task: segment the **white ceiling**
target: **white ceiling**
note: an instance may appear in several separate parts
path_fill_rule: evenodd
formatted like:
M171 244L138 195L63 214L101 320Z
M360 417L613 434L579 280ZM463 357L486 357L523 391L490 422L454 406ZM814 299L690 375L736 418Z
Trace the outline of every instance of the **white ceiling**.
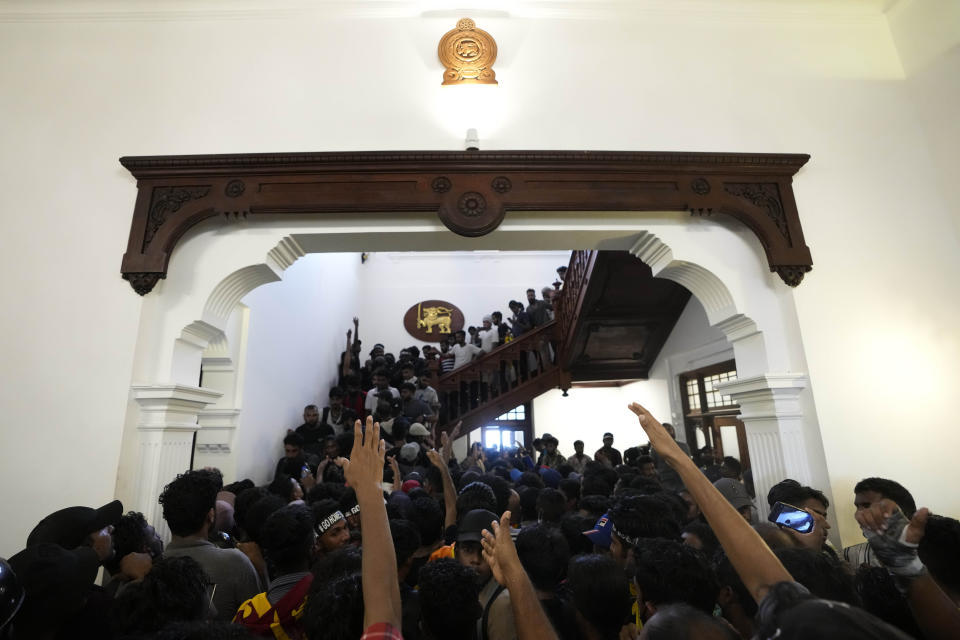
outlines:
M0 0L0 20L35 20L84 17L109 19L114 18L201 16L281 15L308 12L375 18L400 17L430 17L470 15L491 17L556 18L580 18L610 16L679 15L694 12L715 15L757 15L768 19L778 17L869 18L883 15L901 0L487 0L472 3L461 0Z

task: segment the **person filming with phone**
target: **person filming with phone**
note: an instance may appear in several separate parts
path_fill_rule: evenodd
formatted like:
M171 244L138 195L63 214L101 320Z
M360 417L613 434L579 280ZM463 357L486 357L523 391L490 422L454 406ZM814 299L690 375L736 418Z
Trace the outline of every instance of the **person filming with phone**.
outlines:
M837 554L827 542L830 525L827 519L827 510L829 502L822 492L791 479L786 479L773 486L768 493L767 500L771 510L768 519L776 524L789 535L799 546L818 552L822 551L834 556Z

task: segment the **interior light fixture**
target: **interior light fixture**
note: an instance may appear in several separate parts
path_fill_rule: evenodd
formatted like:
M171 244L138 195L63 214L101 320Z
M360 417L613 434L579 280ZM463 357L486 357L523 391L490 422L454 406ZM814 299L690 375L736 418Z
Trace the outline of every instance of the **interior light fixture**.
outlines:
M466 151L479 151L479 139L477 129L473 128L469 128L466 133L465 146Z

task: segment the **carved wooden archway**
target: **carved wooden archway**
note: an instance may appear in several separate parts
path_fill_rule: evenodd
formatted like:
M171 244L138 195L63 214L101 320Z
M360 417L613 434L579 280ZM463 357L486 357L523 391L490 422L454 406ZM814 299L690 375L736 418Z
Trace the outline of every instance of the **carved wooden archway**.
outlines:
M697 215L728 214L752 230L763 246L769 265L789 286L797 286L812 267L811 254L804 241L792 188L792 177L810 158L801 154L743 154L660 152L472 151L468 152L371 152L123 157L120 161L138 180L138 192L127 249L120 270L140 296L150 292L160 278L165 278L171 253L179 239L192 225L217 214L251 216L300 214L316 216L332 213L408 213L435 212L450 231L473 238L495 230L509 211L679 211Z

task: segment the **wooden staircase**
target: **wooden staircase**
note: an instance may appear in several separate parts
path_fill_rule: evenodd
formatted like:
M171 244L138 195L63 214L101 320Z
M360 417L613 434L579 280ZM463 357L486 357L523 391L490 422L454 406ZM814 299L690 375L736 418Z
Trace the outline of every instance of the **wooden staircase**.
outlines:
M461 433L465 434L553 388L569 389L575 381L596 386L645 379L691 295L688 290L672 281L653 277L650 267L625 251L573 251L562 288L554 300L554 321L536 328L497 348L457 370L439 377L435 386L442 405L439 427L445 431L462 420Z
M558 366L556 356L558 345L555 334L558 323L554 321L525 333L464 366L439 378L436 385L442 407L440 423L442 430L462 421L461 433L464 434L553 388L569 389L570 379Z

